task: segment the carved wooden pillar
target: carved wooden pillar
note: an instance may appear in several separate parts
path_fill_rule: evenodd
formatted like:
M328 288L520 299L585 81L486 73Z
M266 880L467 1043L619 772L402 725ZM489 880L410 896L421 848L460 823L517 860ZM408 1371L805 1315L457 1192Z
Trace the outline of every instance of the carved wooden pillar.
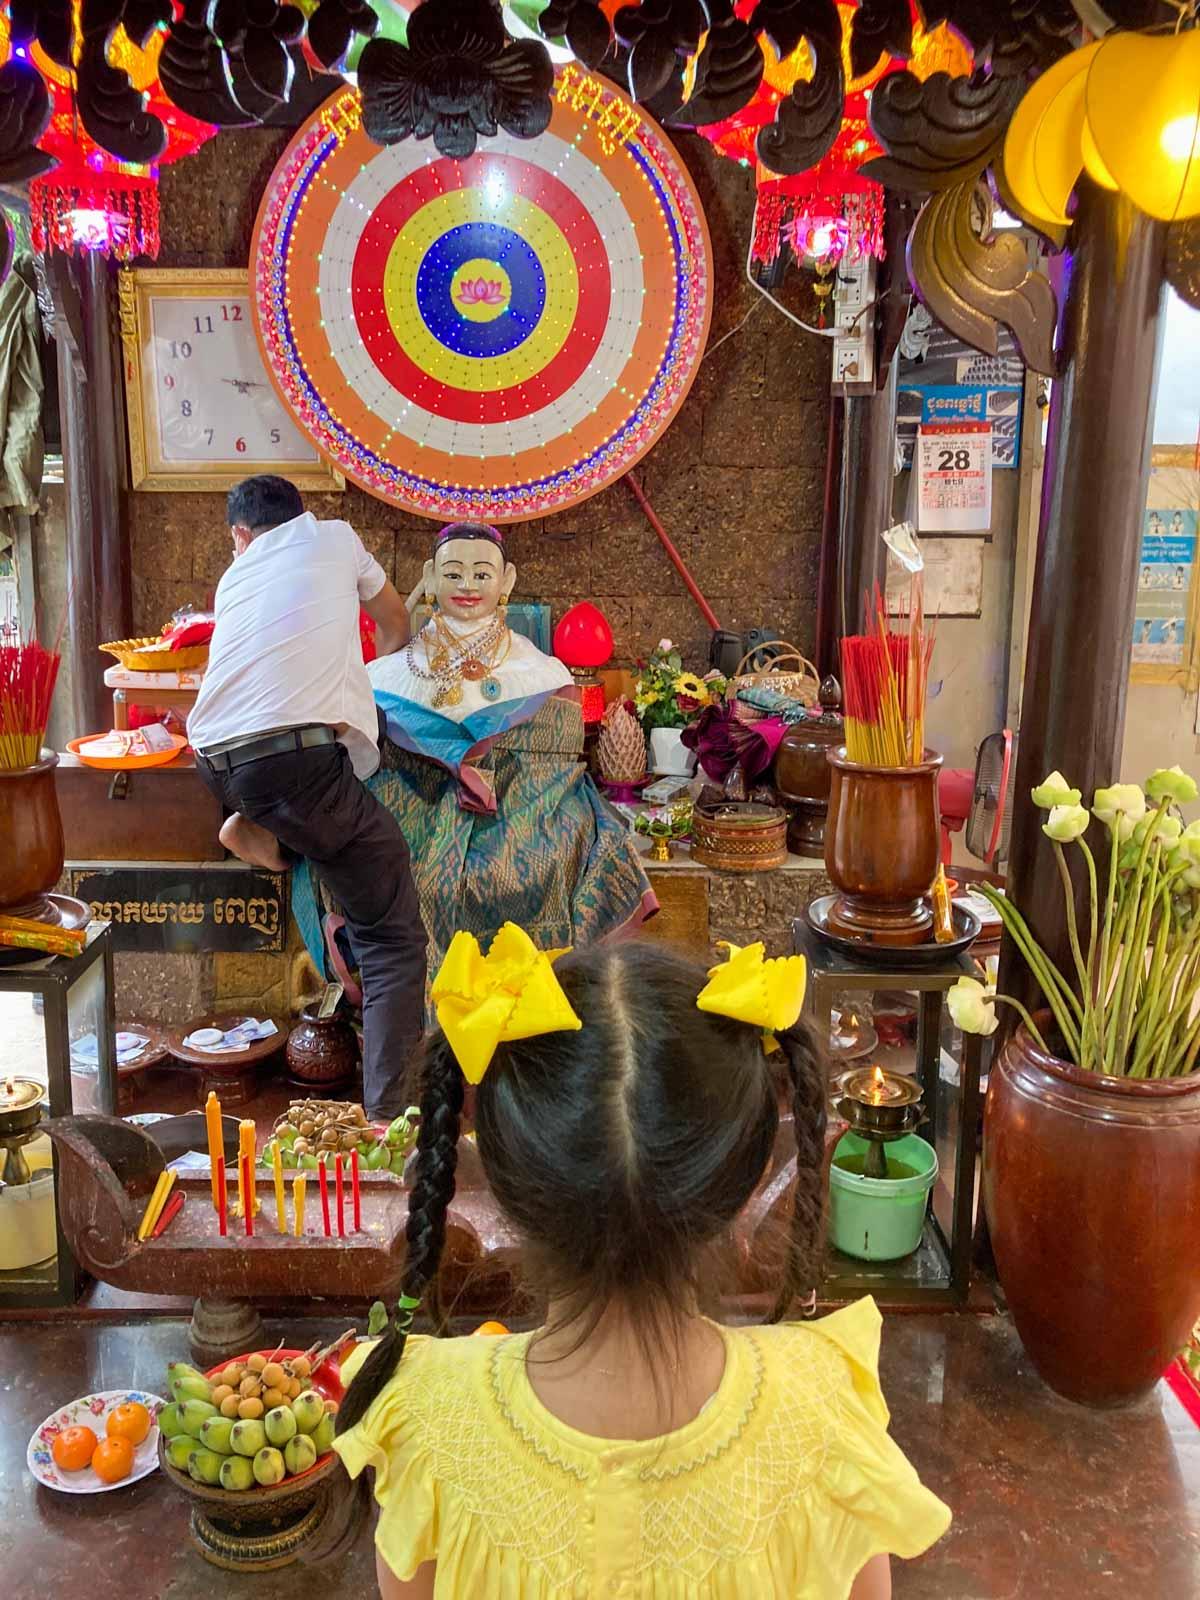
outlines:
M106 659L98 654L99 643L129 636L131 615L129 562L121 515L123 434L119 372L115 357L116 335L108 261L99 252L86 252L75 258L55 257L53 268L66 504L68 615L63 650L69 654L74 735L105 730L111 725L111 696L101 680Z
M1062 891L1050 843L1040 831L1045 816L1031 805L1028 791L1056 768L1085 795L1119 777L1142 523L1147 484L1161 332L1165 229L1084 178L1072 237L1074 247L1064 313L1063 369L1053 388L1022 705L1008 890L1061 970L1070 971ZM1027 998L1035 991L1016 952L1006 939L1001 963L1000 990Z

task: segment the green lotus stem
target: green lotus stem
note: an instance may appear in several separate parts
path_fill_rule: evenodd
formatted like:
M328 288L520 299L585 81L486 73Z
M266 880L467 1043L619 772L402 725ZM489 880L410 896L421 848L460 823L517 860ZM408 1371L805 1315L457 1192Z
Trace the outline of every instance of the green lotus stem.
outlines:
M1148 1075L1158 1077L1175 1075L1165 1069L1173 1047L1177 1053L1182 1051L1197 985L1200 980L1200 944L1194 939L1200 924L1200 912L1194 911L1189 926L1181 938L1181 949L1173 959L1168 981L1164 985L1167 998L1163 1015L1151 1044L1154 1063Z
M1145 957L1150 927L1158 891L1158 876L1162 853L1161 845L1156 842L1152 855L1149 879L1149 891L1142 894L1130 945L1125 952L1123 969L1127 987L1122 995L1119 1012L1120 1026L1119 1060L1123 1062L1127 1060L1134 1016L1137 1010L1139 993L1145 986Z
M1082 1022L1082 1009L1055 965L1035 941L1019 912L1006 897L987 893L991 886L979 885L980 889L995 907L1004 924L1030 968L1052 1010L1072 1059L1078 1064L1080 1060L1080 1040L1075 1018L1071 1016L1069 1007L1064 1004L1064 997L1071 1002Z
M1169 1023L1178 1009L1179 985L1182 968L1188 959L1189 945L1196 928L1195 915L1187 928L1182 928L1173 951L1171 933L1171 905L1174 886L1187 870L1187 864L1167 872L1159 886L1160 922L1154 941L1154 954L1147 983L1147 993L1134 1024L1134 1034L1137 1039L1134 1055L1133 1075L1158 1076L1171 1040L1171 1028L1161 1026L1165 1022ZM1189 992L1185 997L1185 1004L1190 1007L1191 997Z
M1014 997L998 993L993 997L995 1002L1002 1002L1012 1007L1017 1011L1034 1040L1041 1050L1048 1056L1054 1056L1054 1052L1050 1049L1037 1026L1032 1016L1024 1005Z
M1085 838L1081 836L1078 842L1082 848L1088 870L1090 925L1087 964L1087 971L1090 985L1095 975L1095 962L1098 933L1098 884L1095 858Z
M1132 920L1135 924L1140 900L1141 883L1151 847L1155 842L1157 827L1169 804L1168 798L1164 797L1152 815L1142 842L1137 863L1131 875L1129 883L1123 890L1118 910L1116 933L1109 953L1113 964L1111 969L1105 968L1103 993L1107 996L1111 989L1113 976L1120 961L1126 924Z
M1168 995L1163 986L1163 974L1168 960L1171 898L1169 883L1165 881L1159 887L1158 902L1161 915L1153 940L1153 952L1143 998L1134 1017L1131 1034L1133 1057L1129 1070L1131 1076L1149 1075L1148 1064L1153 1051L1148 1046L1159 1013Z
M1115 821L1110 830L1109 878L1104 921L1100 945L1097 1001L1099 1041L1102 1065L1106 1057L1107 1005L1107 980L1109 944L1111 935L1118 876L1119 842L1118 827Z
M1064 849L1058 839L1052 842L1063 886L1069 942L1080 985L1080 992L1083 999L1083 1015L1080 1033L1080 1066L1090 1067L1096 1043L1095 1009L1091 1001L1091 976L1089 963L1084 960L1078 934L1074 887ZM1093 863L1092 868L1093 890L1093 936L1094 940L1095 894Z
M999 894L990 884L980 883L974 886L995 908L1049 999L1053 993L1070 1004L1076 1020L1081 1021L1083 1016L1083 1006L1062 973L1036 940L1019 910L1006 896Z

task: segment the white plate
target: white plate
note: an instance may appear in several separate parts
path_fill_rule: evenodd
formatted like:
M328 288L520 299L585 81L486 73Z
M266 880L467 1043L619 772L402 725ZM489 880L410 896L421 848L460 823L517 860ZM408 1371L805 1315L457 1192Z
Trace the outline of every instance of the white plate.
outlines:
M135 1391L118 1390L101 1392L78 1399L49 1415L31 1436L27 1450L27 1464L34 1478L45 1487L72 1494L93 1494L124 1487L145 1477L158 1467L158 1416L166 1402L157 1395ZM52 1454L53 1439L68 1426L81 1425L91 1426L99 1441L104 1439L107 1415L125 1402L135 1402L146 1406L154 1420L146 1439L135 1448L133 1467L128 1476L115 1483L104 1482L90 1466L75 1472L65 1472L55 1464Z

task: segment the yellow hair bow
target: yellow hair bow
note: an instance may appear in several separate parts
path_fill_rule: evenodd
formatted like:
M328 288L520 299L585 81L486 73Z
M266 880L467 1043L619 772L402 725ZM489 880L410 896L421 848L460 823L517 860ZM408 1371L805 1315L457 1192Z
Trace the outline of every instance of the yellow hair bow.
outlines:
M552 963L566 951L540 951L522 929L510 921L496 935L485 957L474 934L456 932L430 990L438 1019L466 1079L477 1085L487 1070L498 1044L561 1031L578 1031L582 1026L554 973Z
M743 948L722 940L718 947L729 951L727 961L709 970L709 981L695 1001L698 1009L759 1027L767 1036L768 1051L775 1045L774 1033L794 1026L800 1015L806 988L806 963L802 956L766 959L761 941Z

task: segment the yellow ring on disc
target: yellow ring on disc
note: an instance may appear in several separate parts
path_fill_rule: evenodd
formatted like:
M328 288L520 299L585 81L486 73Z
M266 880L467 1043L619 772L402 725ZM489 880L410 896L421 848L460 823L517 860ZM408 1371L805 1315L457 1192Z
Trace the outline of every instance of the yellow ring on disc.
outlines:
M575 318L579 298L578 271L570 246L554 219L521 195L508 195L501 214L474 190L460 189L438 196L413 214L398 234L389 253L382 286L384 306L397 342L418 368L449 387L470 391L494 390L525 382L543 370L565 344ZM496 357L467 357L445 347L426 327L417 301L416 286L418 270L427 250L447 231L468 222L498 222L520 235L538 255L545 281L546 305L535 329L517 348Z

